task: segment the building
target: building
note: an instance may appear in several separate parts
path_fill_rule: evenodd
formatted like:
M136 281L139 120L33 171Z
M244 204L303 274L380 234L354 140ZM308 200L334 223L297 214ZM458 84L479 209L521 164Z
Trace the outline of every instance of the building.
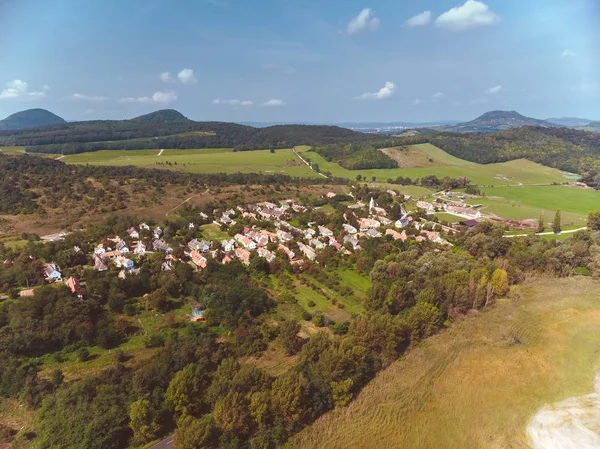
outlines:
M236 234L234 237L236 241L240 243L244 248L249 249L256 249L256 243L249 238L245 236L240 234Z
M354 226L347 224L343 224L343 229L350 234L356 234L358 231Z
M375 214L376 215L387 216L387 211L383 208L375 206L374 208L373 206L371 213Z
M418 201L416 204L418 208L423 209L429 212L433 212L435 209L432 203L427 202L423 201Z
M234 250L235 248L235 240L233 239L228 239L230 240L224 239L226 240L222 240L221 245L224 251L226 252L230 252Z
M319 240L317 239L312 239L309 241L309 245L318 250L324 248L325 246L326 245Z
M142 241L138 241L134 249L134 253L140 255L145 254L146 250L146 246L145 245Z
M272 262L276 257L274 254L265 248L258 248L257 252L259 256L265 258L268 262Z
M318 226L318 229L321 236L329 237L333 236L333 231L323 226Z
M282 244L279 244L278 249L280 251L281 251L286 254L289 259L290 260L294 259L295 255L296 254L292 251L286 246Z
M461 216L465 216L465 217L478 219L481 218L481 212L475 209L464 207L460 207L451 205L446 208L447 212L457 215Z
M115 263L118 268L123 268L127 270L132 270L134 267L134 262L130 259L120 256L115 259Z
M343 239L344 243L349 242L352 247L355 250L359 248L360 247L359 242L356 238L350 235L346 235Z
M362 218L360 219L359 220L359 224L361 228L376 228L381 226L381 224L378 220L367 218Z
M235 254L236 256L243 264L248 265L250 264L250 253L248 250L241 248L236 248L235 250Z
M404 230L402 233L398 233L398 232L392 229L387 229L386 231L386 235L390 235L396 240L401 239L399 240L405 241L408 239Z
M48 282L52 283L53 282L57 282L62 280L62 275L58 268L55 264L49 264L44 267L42 271L44 276L44 279Z
M209 252L212 246L212 242L210 241L205 240L199 241L196 239L192 239L188 244L188 248L193 251L203 252L204 253Z
M202 269L205 269L207 265L207 259L203 255L198 252L194 250L194 251L191 252L190 256L192 260L193 263L197 266Z
M126 243L122 240L118 240L120 241L118 243L117 241L116 250L121 252L122 253L128 253L130 252L128 247Z
M302 243L298 243L299 248L304 255L306 257L310 260L314 260L316 258L316 254L314 250L308 246Z
M154 251L160 251L164 252L169 253L173 250L172 249L164 240L155 239L152 244Z
M409 217L403 217L395 222L395 227L400 228L402 228L408 226L410 222Z
M71 277L65 282L67 286L71 291L71 293L76 295L77 297L81 299L83 297L81 289L80 283L76 278L72 277Z
M139 234L135 227L131 227L131 228L127 230L127 232L130 238L135 239L139 239Z
M159 239L161 236L163 232L163 230L159 227L158 226L154 229L154 233L155 239Z
M94 270L99 272L108 270L108 265L104 262L103 258L96 254L95 254L93 259L94 263Z

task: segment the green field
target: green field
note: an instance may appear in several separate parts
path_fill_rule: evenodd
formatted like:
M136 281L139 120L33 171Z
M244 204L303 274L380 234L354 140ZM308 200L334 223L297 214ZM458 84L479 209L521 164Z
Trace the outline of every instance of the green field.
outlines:
M201 226L200 229L202 233L207 239L215 241L220 241L225 239L229 239L231 237L227 233L222 231L216 224L212 223Z
M547 223L552 222L556 210L560 209L563 224L584 225L588 212L600 209L600 192L594 190L569 187L565 186L525 186L523 187L500 187L483 189L486 198L468 200L472 204L483 204L482 212L497 215L505 218L521 220L526 219L537 219L542 212Z
M9 146L7 147L0 147L0 153L9 154L13 154L22 153L26 152L24 147L14 146Z
M503 300L483 311L480 316L455 323L447 330L427 340L382 372L366 386L348 407L327 413L291 440L290 448L403 448L407 449L438 448L491 449L528 448L524 430L529 421L542 405L593 392L594 372L599 368L598 349L600 342L600 283L589 278L576 277L561 279L536 278L521 288L522 298L517 301Z
M291 149L276 150L273 154L268 150L235 152L231 149L202 149L198 150L165 150L160 157L158 150L107 150L66 156L61 160L66 163L77 164L124 166L131 165L149 168L170 169L193 173L238 173L273 173L286 174L298 177L316 177L315 172L305 165L298 165L299 159L293 154ZM160 162L164 163L169 162L174 165L156 164Z
M435 146L429 143L425 143L403 147L399 147L383 149L381 151L397 161L400 168L426 168L450 166L458 166L473 165L474 163L455 157Z
M473 183L482 186L496 186L562 183L566 181L561 171L526 160L518 160L502 163L482 165L462 161L462 165L452 165L432 167L384 169L356 170L348 170L333 162L329 162L315 152L304 152L303 156L309 158L311 162L318 163L321 172L330 172L335 176L355 179L359 174L370 181L374 176L379 181L384 182L391 178L393 179L399 176L415 179L428 175L435 175L439 178L450 177L469 177ZM447 154L448 159L453 157Z

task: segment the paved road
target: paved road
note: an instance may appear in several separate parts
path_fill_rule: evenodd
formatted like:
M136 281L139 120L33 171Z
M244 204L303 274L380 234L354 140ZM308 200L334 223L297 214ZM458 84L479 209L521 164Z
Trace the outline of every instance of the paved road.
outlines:
M170 449L174 448L173 441L173 435L169 436L169 437L158 443L149 448L150 449Z
M563 231L559 234L564 234L573 233L587 229L587 227L577 228L579 229L567 230ZM507 238L521 237L533 235L535 234L528 234L507 235L503 236ZM534 235L553 235L556 233L552 232L545 232L541 233L537 233Z

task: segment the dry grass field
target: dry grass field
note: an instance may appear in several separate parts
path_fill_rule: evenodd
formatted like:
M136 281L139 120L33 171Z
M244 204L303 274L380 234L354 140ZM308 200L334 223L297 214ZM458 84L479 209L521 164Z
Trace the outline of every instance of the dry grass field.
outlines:
M466 319L414 349L371 382L348 407L325 415L294 438L290 444L292 448L506 448L526 448L525 426L541 405L592 392L593 376L598 366L598 351L600 347L600 283L587 278L551 279L533 279L522 288L523 298L515 301L504 301L493 306L478 317Z

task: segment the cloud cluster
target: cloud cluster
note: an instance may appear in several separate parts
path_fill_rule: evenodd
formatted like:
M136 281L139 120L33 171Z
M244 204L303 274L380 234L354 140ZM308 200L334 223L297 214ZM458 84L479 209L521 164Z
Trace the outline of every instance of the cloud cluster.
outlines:
M486 90L485 93L488 95L494 95L498 94L503 90L503 86L501 85L497 85Z
M355 97L354 100L378 100L385 99L390 97L395 93L396 87L394 83L390 81L386 81L384 86L376 92L367 92Z
M245 107L254 105L253 101L247 100L242 100L236 99L226 100L216 99L212 101L213 106L214 105L219 105L238 106Z
M173 91L159 91L154 93L151 97L146 96L144 97L127 97L120 100L121 103L129 103L152 104L167 104L173 101L177 101L177 94Z
M441 92L437 92L432 95L433 100L434 99L439 99L443 97L445 95Z
M272 99L270 100L269 100L260 104L261 107L274 107L285 106L285 102L283 100L279 99Z
M436 19L435 23L437 27L450 31L461 31L486 26L490 26L499 23L501 19L497 14L490 10L486 4L477 0L468 0L461 6L455 7L442 14Z
M160 80L168 84L180 83L183 84L194 84L198 82L198 80L193 70L188 68L183 68L176 76L172 76L169 71L164 72L159 75Z
M90 102L104 102L110 100L110 98L105 96L96 96L77 93L74 93L70 98L73 100L79 101Z
M438 16L434 22L437 27L444 30L458 32L485 26L490 26L499 23L501 19L499 15L490 10L489 6L482 2L477 0L466 0L463 5L452 8ZM431 11L425 11L412 17L405 22L405 26L411 28L428 25L431 21L432 17Z
M29 87L27 82L17 79L6 83L6 88L0 92L0 100L11 99L34 100L38 100L44 98L50 89L47 85L43 86L42 91L29 91Z
M365 8L354 18L347 24L347 30L348 34L354 34L366 29L374 30L377 29L380 23L380 19L376 17L372 9L370 8Z
M560 57L561 59L565 59L576 56L577 54L574 52L568 49L565 49L562 53Z
M407 27L412 28L420 26L424 26L430 23L432 15L432 12L428 10L414 16L407 20L405 24Z

